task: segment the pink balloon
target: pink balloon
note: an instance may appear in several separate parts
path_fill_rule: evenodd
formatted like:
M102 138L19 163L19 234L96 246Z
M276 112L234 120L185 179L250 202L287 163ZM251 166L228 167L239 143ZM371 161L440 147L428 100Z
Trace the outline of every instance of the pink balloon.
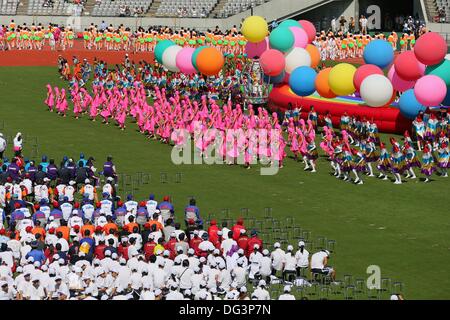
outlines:
M356 71L354 75L353 82L355 87L358 92L360 89L361 84L366 77L370 75L375 74L384 75L383 71L377 66L372 64L367 64L360 66Z
M423 105L429 107L438 106L443 101L445 97L447 92L447 88L445 82L440 77L433 75L426 75L419 79L416 83L414 89L414 93L418 101Z
M283 53L277 50L273 49L269 49L262 54L260 58L260 63L263 70L266 75L272 76L276 76L278 75L284 70L285 66L285 57Z
M394 62L395 70L398 76L405 80L410 81L416 80L423 76L425 72L425 65L419 62L416 57L413 51L406 51L397 56Z
M413 88L416 82L417 81L409 81L405 80L398 76L398 74L396 73L394 65L392 65L388 73L388 77L392 84L395 90L401 92L407 91L409 89Z
M306 47L308 43L308 36L306 32L306 31L299 27L291 26L293 27L289 27L294 36L294 47L306 48Z
M268 38L267 36L265 39L260 42L256 43L247 42L247 43L245 47L245 51L249 58L260 57L263 53L264 52L269 49L269 45Z
M316 34L316 29L314 25L309 21L305 20L302 20L298 21L304 30L307 34L309 43L310 43L315 40Z
M198 72L195 68L192 63L192 56L195 50L195 48L189 47L185 47L179 51L176 57L176 65L180 71L181 72L185 74L192 74Z

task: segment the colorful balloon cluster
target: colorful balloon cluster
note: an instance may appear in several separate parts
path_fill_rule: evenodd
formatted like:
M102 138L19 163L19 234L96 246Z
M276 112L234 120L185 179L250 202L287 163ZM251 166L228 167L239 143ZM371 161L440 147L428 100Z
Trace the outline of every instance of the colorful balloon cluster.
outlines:
M289 19L284 21L269 34L267 22L262 17L256 16L250 16L243 21L241 31L248 42L245 47L246 53L249 58L259 58L262 69L266 76L266 81L275 84L285 82L292 83L291 89L299 95L309 95L315 91L314 81L317 75L314 69L318 66L320 59L320 55L318 50L315 46L311 44L316 35L316 30L314 26L311 22L304 20L297 21ZM308 83L299 79L305 79L309 79Z
M429 106L437 106L442 103L450 105L450 97L448 93L450 86L450 55L446 56L447 50L446 42L439 34L431 32L424 34L416 41L414 50L403 52L395 58L392 46L389 42L380 39L372 41L365 47L363 54L365 64L357 68L349 63L340 63L331 68L326 68L317 73L315 69L319 65L320 57L318 49L310 43L315 39L316 31L314 25L308 21L285 20L269 34L267 22L262 17L252 16L244 20L241 31L248 42L245 49L249 58L259 58L267 82L276 84L284 82L289 84L292 91L299 96L308 96L315 92L325 98L348 95L358 92L368 106L377 107L388 105L395 99L397 91L403 93L399 103L401 113L408 118L414 118L419 111Z
M222 53L214 47L202 46L197 48L187 47L182 47L169 40L163 40L156 45L155 48L154 55L157 62L172 72L181 72L185 74L193 74L199 72L204 75L209 76L217 75L222 69L224 65L224 57Z

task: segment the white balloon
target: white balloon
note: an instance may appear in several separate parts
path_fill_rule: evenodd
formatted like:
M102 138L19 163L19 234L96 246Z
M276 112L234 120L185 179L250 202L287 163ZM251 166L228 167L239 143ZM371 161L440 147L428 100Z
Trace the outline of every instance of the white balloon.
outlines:
M393 86L389 79L383 75L376 74L372 74L365 78L361 84L360 88L360 92L361 98L365 101L368 106L377 107L383 106L387 104L391 99L394 91Z
M299 67L303 66L307 66L310 67L311 65L311 57L307 50L299 47L295 47L285 54L285 59L286 63L285 67L285 71L290 74L294 70Z
M182 49L183 48L177 45L174 45L169 47L163 52L162 59L163 65L170 71L174 72L178 72L180 71L178 67L176 65L176 56Z

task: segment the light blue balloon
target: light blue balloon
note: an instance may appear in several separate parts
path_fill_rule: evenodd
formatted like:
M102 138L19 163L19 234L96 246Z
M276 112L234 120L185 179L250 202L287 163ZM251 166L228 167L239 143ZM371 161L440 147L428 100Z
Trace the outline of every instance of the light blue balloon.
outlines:
M285 27L278 27L272 31L269 37L269 39L270 47L274 49L278 50L282 52L286 52L288 51L293 47L295 39L293 34L289 28Z
M388 42L384 40L378 39L370 42L364 49L363 56L365 63L369 64L373 64L383 69L392 63L394 59L394 53L392 45Z
M317 75L316 71L312 67L302 66L295 69L291 74L289 80L289 85L291 89L296 95L301 96L308 96L312 94L316 91L315 82Z
M162 40L164 41L160 41L155 47L155 49L154 54L155 58L159 64L162 64L162 57L165 50L169 47L176 44L173 41L169 40Z
M288 19L286 20L285 20L279 24L279 27L298 27L302 28L301 24L297 21L292 19Z
M410 89L406 91L400 96L399 103L399 107L401 114L405 117L409 119L413 119L418 115L420 111L425 111L426 109L416 98L414 93L414 89Z

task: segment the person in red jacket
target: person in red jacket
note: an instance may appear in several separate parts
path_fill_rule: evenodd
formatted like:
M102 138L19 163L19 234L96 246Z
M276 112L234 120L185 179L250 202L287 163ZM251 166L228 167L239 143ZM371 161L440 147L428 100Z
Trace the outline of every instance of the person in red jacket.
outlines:
M217 241L218 237L217 233L219 230L217 223L215 219L214 219L210 221L210 226L208 229L208 233L210 241L214 244Z
M244 254L247 256L248 249L248 245L249 239L246 233L246 230L241 228L239 238L237 239L237 243L239 247L240 248L244 250Z
M259 251L262 252L263 248L263 240L258 237L257 232L256 230L252 230L251 233L251 237L248 241L248 248L254 248L254 245L257 244L259 245ZM251 250L247 250L247 256L248 258L251 252Z
M194 233L194 235L189 242L189 247L193 249L194 249L195 253L197 256L200 254L199 245L202 241L202 240L199 236L199 234L197 230L195 230Z
M105 254L104 254L106 246L105 242L104 240L100 240L98 245L96 246L95 247L94 253L94 257L100 260L104 259L105 258Z
M143 248L146 261L148 262L151 256L155 254L154 251L155 248L157 244L152 237L152 238L148 239L150 240L144 244Z
M236 242L237 241L240 235L240 232L243 228L245 231L244 222L242 218L239 218L237 221L237 222L231 229L233 233L233 238Z
M168 242L164 245L164 248L170 252L170 259L174 259L176 255L176 248L175 248L178 241L176 237L176 233L174 231L170 236L170 238Z
M119 245L117 249L118 255L128 261L129 258L128 253L128 239L127 237L123 237L121 238L121 242Z

